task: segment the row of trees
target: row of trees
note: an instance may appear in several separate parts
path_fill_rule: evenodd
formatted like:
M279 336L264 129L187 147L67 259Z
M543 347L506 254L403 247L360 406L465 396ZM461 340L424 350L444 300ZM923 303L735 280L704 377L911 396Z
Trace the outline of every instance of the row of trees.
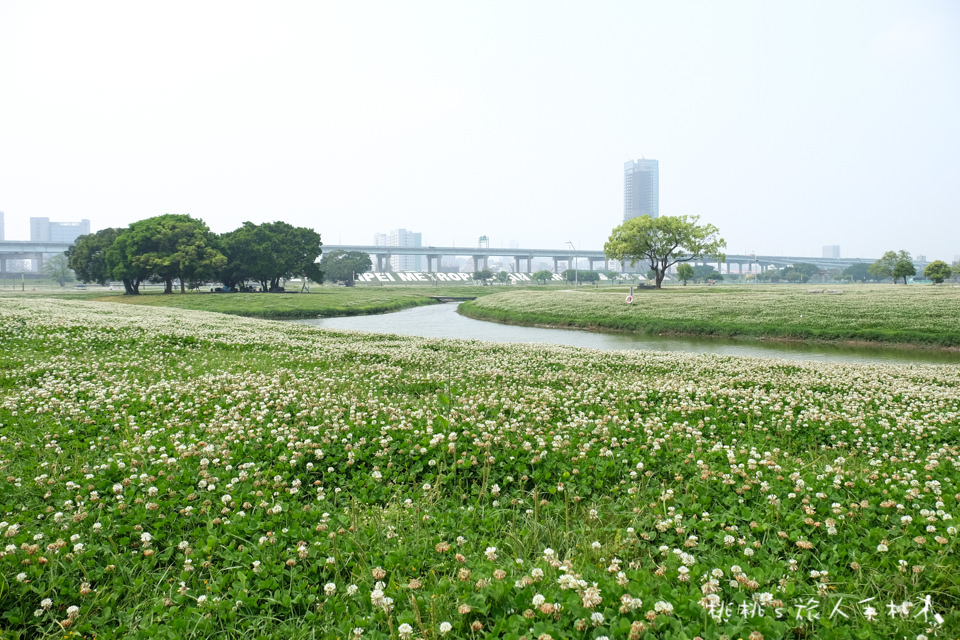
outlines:
M879 260L867 267L867 272L875 280L880 281L891 277L895 285L901 278L905 285L908 277L916 276L916 270L909 252L901 250L897 252L888 250ZM928 264L923 271L923 276L938 284L950 277L953 273L952 268L943 261L937 260Z
M134 222L126 228L110 228L82 236L66 251L67 263L81 281L104 284L114 280L122 281L126 294L138 295L140 284L146 281L164 282L164 293L172 293L174 281L179 281L182 293L187 287L196 288L205 282L216 280L233 289L249 282L257 282L264 291L279 290L281 279L299 277L320 281L323 275L316 261L322 246L320 234L308 228L292 226L282 221L258 225L248 222L236 230L220 235L212 233L203 221L184 214L165 214Z

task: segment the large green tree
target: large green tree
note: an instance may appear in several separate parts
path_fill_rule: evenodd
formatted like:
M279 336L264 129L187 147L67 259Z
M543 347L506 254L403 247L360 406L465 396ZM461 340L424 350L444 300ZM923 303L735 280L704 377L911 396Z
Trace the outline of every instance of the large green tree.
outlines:
M225 285L231 286L251 280L257 281L265 292L279 289L281 278L304 277L318 282L322 280L322 269L316 260L322 254L320 233L305 227L296 227L284 222L279 221L257 225L249 221L234 231L223 235L221 239L223 248L227 256L227 265L221 272L221 279Z
M356 276L371 270L372 264L369 254L357 251L350 251L336 250L323 255L319 263L319 267L325 280L334 282L341 281L348 286L353 286Z
M941 260L936 260L927 265L922 274L927 278L938 284L949 278L952 273L951 267Z
M682 263L677 266L677 274L678 280L679 278L685 287L687 282L693 279L694 275L694 270L692 266L687 263Z
M614 229L604 247L605 256L620 261L628 261L632 267L639 261L645 261L655 273L655 286L660 290L667 269L676 263L712 257L722 261L726 243L719 235L718 229L710 224L699 225L699 216L663 216L655 218L645 214L626 221Z
M899 259L894 267L893 272L894 283L896 283L897 279L902 278L905 285L907 284L907 277L916 275L916 269L911 259L908 258L904 259Z
M912 267L911 255L906 251L902 250L898 252L892 251L888 251L878 260L867 268L872 276L878 280L884 280L887 278L892 278L895 285L900 275L895 276L894 272L898 264L902 262L909 262Z
M164 282L164 294L172 293L174 280L179 279L182 293L186 288L186 282L210 278L226 264L226 259L216 247L217 240L203 221L184 214L164 214L133 223L118 239L124 239L124 257L131 267L142 269L149 278Z
M123 230L118 228L106 228L92 234L86 234L77 238L74 243L65 253L69 267L81 282L94 282L105 286L113 277L108 267L106 255L108 250Z
M150 276L149 270L141 264L134 260L138 253L139 248L135 242L129 228L119 233L112 244L105 250L104 255L108 274L110 279L120 280L123 284L126 295L139 295L139 285Z

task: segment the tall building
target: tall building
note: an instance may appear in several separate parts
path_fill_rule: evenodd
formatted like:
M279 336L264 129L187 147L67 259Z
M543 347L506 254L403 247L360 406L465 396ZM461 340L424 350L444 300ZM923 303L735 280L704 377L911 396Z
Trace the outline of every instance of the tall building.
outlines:
M30 239L34 242L72 243L78 236L90 234L90 221L86 219L76 222L52 222L46 217L30 217Z
M640 160L627 161L624 165L624 221L643 215L649 215L654 218L659 217L659 169L657 160L640 158Z
M836 259L840 258L840 245L826 245L822 247L822 258L832 258Z
M399 247L410 247L417 248L422 246L422 234L418 232L412 232L402 228L393 230L385 234L377 232L374 236L374 246ZM393 255L390 259L390 266L392 271L422 271L422 255Z

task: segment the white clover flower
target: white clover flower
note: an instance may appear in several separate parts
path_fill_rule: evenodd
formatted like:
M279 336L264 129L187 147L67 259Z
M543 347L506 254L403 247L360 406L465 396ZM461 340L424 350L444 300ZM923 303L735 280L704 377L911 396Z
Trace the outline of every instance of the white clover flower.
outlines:
M545 603L546 599L542 594L537 593L533 596L532 600L532 604L534 607L538 607Z
M407 623L402 623L398 628L398 633L401 640L408 640L412 637L413 633L413 629L411 625Z
M452 624L444 620L439 626L439 630L442 635L449 633L452 629Z
M671 603L664 601L659 601L654 604L654 609L657 613L661 613L665 615L671 615L675 609Z
M330 582L324 585L324 592L327 596L331 596L335 593L337 588L335 583Z

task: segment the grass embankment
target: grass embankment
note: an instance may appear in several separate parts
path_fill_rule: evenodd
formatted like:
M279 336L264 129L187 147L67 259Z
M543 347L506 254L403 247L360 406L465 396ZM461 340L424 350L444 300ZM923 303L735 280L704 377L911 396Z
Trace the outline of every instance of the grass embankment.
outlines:
M4 638L338 638L349 639L536 638L822 638L955 637L960 625L960 574L957 557L960 486L960 367L850 366L666 353L596 352L548 346L496 345L344 333L194 311L8 296L0 307L0 634Z
M636 292L633 304L625 304L626 289L618 293L586 290L555 292L501 293L461 305L460 312L473 318L518 324L669 334L758 337L813 340L862 341L932 347L960 347L960 289L948 286L910 286L876 285L827 288L842 294L808 293L809 290L823 290L822 286L738 287L674 287Z
M490 294L492 287L434 287L410 285L401 286L313 287L312 292L294 293L236 293L226 294L202 292L163 294L154 292L133 296L125 296L120 293L96 297L97 300L137 305L217 312L232 315L271 319L288 319L318 317L330 317L384 313L436 303L435 296L478 296ZM76 298L84 294L71 293L63 297ZM84 299L91 299L87 294Z

